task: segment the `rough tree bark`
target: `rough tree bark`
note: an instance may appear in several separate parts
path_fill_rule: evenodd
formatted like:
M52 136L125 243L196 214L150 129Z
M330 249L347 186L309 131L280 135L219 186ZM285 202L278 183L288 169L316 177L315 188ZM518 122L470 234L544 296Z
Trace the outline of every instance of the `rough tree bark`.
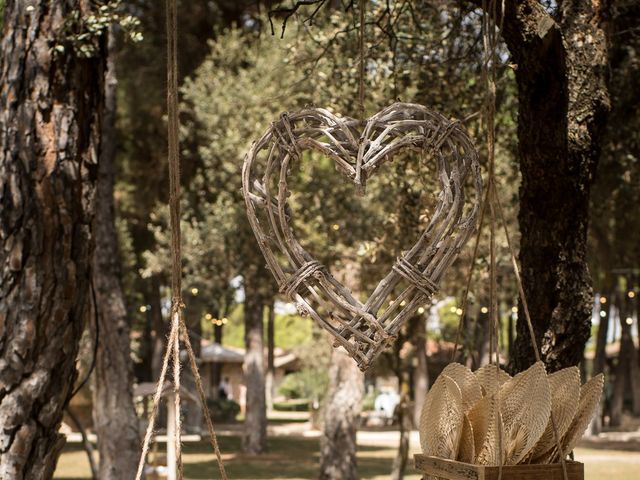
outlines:
M516 65L515 69L519 100L518 119L519 156L521 174L519 223L521 232L520 259L524 284L536 335L542 348L543 358L550 371L579 363L590 332L592 301L591 278L585 261L588 220L588 198L600 151L599 145L609 108L607 81L607 45L605 28L607 2L575 0L559 2L558 13L552 16L537 0L506 0L502 34ZM525 322L517 323L517 337L514 345L512 367L516 371L526 368L535 360Z
M263 314L265 302L264 288L265 276L264 267L251 266L246 269L244 278L245 300L245 344L246 352L243 366L246 384L246 409L243 440L243 449L245 453L254 454L260 454L266 451L266 422L265 373L263 341Z
M271 301L273 302L269 305L267 331L267 362L266 385L267 407L270 412L273 408L274 389L275 367L274 361L275 339L275 301Z
M356 455L357 451L356 437L358 421L361 409L361 402L363 394L363 376L355 363L342 348L334 348L332 352L331 365L329 373L330 382L326 400L323 433L321 439L320 480L354 480L358 479Z
M100 480L117 480L135 477L139 453L138 421L133 402L132 391L133 379L129 340L129 328L124 293L122 289L118 238L115 222L114 188L116 141L115 127L117 78L115 68L115 39L112 31L109 31L107 69L105 75L105 89L102 140L96 192L96 209L93 228L96 239L92 273L96 296L99 327L98 345L93 388L93 419L98 440Z
M413 343L416 361L416 365L413 371L413 387L414 399L412 416L413 424L416 428L420 423L420 417L425 398L429 387L429 378L427 361L426 336L427 335L425 318L421 315L417 315L410 320L411 341Z
M100 140L105 44L102 37L91 38L99 53L91 58L81 58L65 35L64 24L73 10L88 15L88 2L77 0L34 0L27 2L12 0L5 3L0 63L0 238L3 246L0 253L0 479L51 479L64 439L58 429L76 377L75 360L88 306L91 264L93 207Z
M354 480L358 479L357 464L357 449L356 436L364 390L364 376L350 356L341 348L334 348L332 352L328 391L325 399L323 432L320 444L320 472L319 479L324 480ZM358 279L359 272L358 263L345 261L345 266L339 279L356 294L360 291Z

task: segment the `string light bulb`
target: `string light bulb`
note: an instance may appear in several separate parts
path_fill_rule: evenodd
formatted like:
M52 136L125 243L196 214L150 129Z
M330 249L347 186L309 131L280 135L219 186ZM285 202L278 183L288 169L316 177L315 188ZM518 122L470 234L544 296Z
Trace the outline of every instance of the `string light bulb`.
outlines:
M145 313L147 310L147 306L145 305L143 305L139 307L139 311L142 313Z
M335 231L338 231L340 229L340 225L336 223L332 225L332 229Z
M629 291L627 295L628 295L628 297L632 299L635 298L636 294L635 291L631 290L632 291Z
M481 307L481 313L486 314L487 314L489 310L488 309L486 306L482 306L484 307Z
M425 312L425 308L421 306L421 307L418 308L417 311L419 314L423 314Z
M513 306L511 310L513 312L511 313L517 314L518 312L518 308L517 306Z
M213 318L213 317L211 313L207 313L205 314L205 318L207 321L211 321Z
M604 318L605 316L606 318L606 313L603 309L601 312L600 310L600 317Z
M631 326L633 322L633 319L631 317L627 317L625 321L627 325Z
M456 310L456 314L460 316L462 315L463 311L461 308L457 308Z
M191 291L192 295L196 296L197 295L199 291L197 287L193 287L192 289L191 287Z
M605 296L601 296L599 300L601 304L606 304L607 302L607 298Z

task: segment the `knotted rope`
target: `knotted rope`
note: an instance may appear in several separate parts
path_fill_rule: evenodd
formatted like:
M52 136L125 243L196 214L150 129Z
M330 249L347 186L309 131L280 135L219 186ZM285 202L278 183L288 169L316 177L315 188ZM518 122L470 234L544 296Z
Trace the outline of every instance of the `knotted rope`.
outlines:
M500 25L496 26L495 21L497 14L497 0L483 0L482 32L484 53L484 59L482 67L483 78L487 91L485 108L487 121L487 142L489 173L488 188L481 208L480 221L469 271L463 295L462 308L452 359L455 360L468 301L468 295L476 261L480 236L487 204L489 205L490 221L490 333L490 350L493 354L497 375L499 371L499 338L500 324L497 305L497 289L495 247L495 229L496 215L499 216L505 234L520 298L523 308L531 342L537 362L542 361L532 322L516 256L510 237L497 188L495 173L495 124L496 100L497 31L502 31L504 16L504 0L501 0ZM565 460L555 420L552 412L550 418L556 444L560 454L564 480L569 480ZM497 447L499 454L499 469L498 480L502 479L502 469L504 460L502 455L503 431L501 416L497 415L498 426ZM498 396L495 403L499 406L500 400Z
M179 109L178 102L177 37L177 0L166 0L167 53L167 71L168 151L169 175L169 198L172 270L171 279L172 294L171 317L171 327L160 375L154 396L152 409L144 439L136 476L136 480L141 480L144 473L144 467L154 429L157 413L162 395L169 363L172 360L174 404L176 412L175 419L175 447L177 478L182 480L183 474L181 432L182 427L180 409L181 402L180 391L181 382L180 343L181 335L185 345L208 430L211 444L216 456L221 478L227 480L226 474L215 431L207 405L204 391L196 360L187 331L183 315L184 305L181 294L182 266L181 253L180 207Z

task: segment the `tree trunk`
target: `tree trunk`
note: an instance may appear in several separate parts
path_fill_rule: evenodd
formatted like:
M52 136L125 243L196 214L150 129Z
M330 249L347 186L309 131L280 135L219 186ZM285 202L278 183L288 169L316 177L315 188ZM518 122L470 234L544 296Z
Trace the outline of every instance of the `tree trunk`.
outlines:
M324 480L354 480L358 479L357 466L357 449L356 436L364 391L364 376L355 363L342 348L334 348L332 352L328 391L325 400L324 422L320 448L320 472L319 479ZM339 280L356 294L360 291L358 278L359 274L359 265L355 262L347 260L340 276ZM349 258L348 251L344 257Z
M589 195L600 151L599 144L609 107L607 84L607 50L604 23L606 2L587 2L580 0L566 0L561 3L558 18L554 19L537 0L514 1L508 0L505 7L503 36L515 62L519 104L518 115L519 156L521 174L519 222L521 232L520 259L524 284L536 336L549 371L580 363L585 343L590 335L592 300L591 278L585 261ZM535 359L524 318L521 314L517 327L512 367L516 372L527 368Z
M600 373L604 373L606 365L606 347L611 315L609 314L604 317L600 316L600 322L598 327L592 375L594 376ZM603 396L598 408L598 413L593 418L590 424L589 431L590 435L596 435L600 433L602 429L603 412L606 404L604 391ZM613 293L607 297L609 300L609 305L613 305ZM606 305L600 304L600 312L606 312ZM611 308L608 310L611 312Z
M99 37L88 39L98 48L98 55L81 59L63 33L64 21L75 11L87 16L87 3L75 0L57 1L34 0L27 2L13 0L5 2L0 64L0 234L3 246L0 255L0 479L50 479L65 440L58 429L76 377L75 360L90 298L89 291L91 266L93 205L100 139L105 41Z
M614 380L611 402L611 407L610 426L615 427L620 426L622 421L622 415L624 408L624 403L627 392L627 387L631 370L632 361L635 361L635 347L631 335L631 327L625 323L625 316L621 310L619 318L621 329L620 347Z
M99 327L98 345L93 388L93 419L98 440L100 480L117 480L135 477L139 455L138 421L133 402L132 391L132 376L128 318L121 282L121 273L117 231L115 226L114 185L114 162L116 150L115 125L117 84L114 54L114 35L109 31L107 70L105 76L105 97L102 133L103 148L101 152L96 191L96 209L93 227L96 240L93 264L93 278L96 296Z
M357 451L356 436L363 392L363 375L355 363L342 348L335 348L332 352L331 367L329 371L329 387L326 400L323 435L321 439L320 480L353 480L358 479L356 455Z
M161 290L161 282L159 276L155 275L151 278L151 289L149 295L149 300L151 308L149 313L151 326L154 332L151 351L150 350L151 360L151 372L152 376L151 381L155 381L159 378L162 366L164 353L167 342L167 336L169 332L169 326L167 321L163 317L162 313Z
M246 352L243 366L246 384L246 410L244 426L243 447L244 452L250 454L259 454L266 451L266 422L265 373L263 338L263 320L264 296L263 292L264 276L260 268L248 267L244 278L245 298L245 344Z
M267 408L270 412L273 408L274 387L275 369L274 361L275 339L275 312L274 308L275 302L274 300L269 307L267 331L267 367L266 384Z
M416 361L416 365L413 371L413 382L414 402L412 415L413 425L417 427L420 423L420 417L423 405L429 386L429 380L427 360L426 339L426 325L424 317L420 315L412 319L411 339L414 347Z
M604 317L600 316L600 322L597 333L595 353L594 357L593 374L594 376L600 373L604 373L606 365L606 348L610 322L613 309L609 308L609 314ZM614 305L614 295L612 292L608 297L609 305ZM607 312L606 305L601 304L600 308L600 312Z
M405 474L408 458L410 443L410 437L412 426L412 420L415 421L412 417L407 396L403 393L401 393L401 401L397 408L397 417L399 425L400 440L397 454L394 460L390 477L391 480L402 480ZM400 383L400 391L402 392L402 383Z

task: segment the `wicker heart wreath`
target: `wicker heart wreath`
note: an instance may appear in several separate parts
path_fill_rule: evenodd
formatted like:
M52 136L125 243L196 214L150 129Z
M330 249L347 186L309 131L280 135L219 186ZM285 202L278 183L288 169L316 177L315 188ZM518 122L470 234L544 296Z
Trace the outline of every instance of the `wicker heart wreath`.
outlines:
M337 116L322 108L309 108L299 112L282 114L252 146L245 159L242 182L248 218L262 253L283 294L292 299L302 315L309 315L336 338L335 344L343 346L363 371L394 339L401 326L415 310L433 295L443 274L455 259L475 227L482 186L477 154L471 140L458 123L417 104L394 103L365 121ZM366 302L362 303L329 273L328 269L301 246L292 228L288 197L287 178L293 163L304 159L303 153L310 150L323 153L333 160L336 168L362 190L373 173L400 152L412 151L435 160L441 190L431 220L413 247L401 254L388 274L382 279ZM474 190L473 199L465 201L464 185Z

